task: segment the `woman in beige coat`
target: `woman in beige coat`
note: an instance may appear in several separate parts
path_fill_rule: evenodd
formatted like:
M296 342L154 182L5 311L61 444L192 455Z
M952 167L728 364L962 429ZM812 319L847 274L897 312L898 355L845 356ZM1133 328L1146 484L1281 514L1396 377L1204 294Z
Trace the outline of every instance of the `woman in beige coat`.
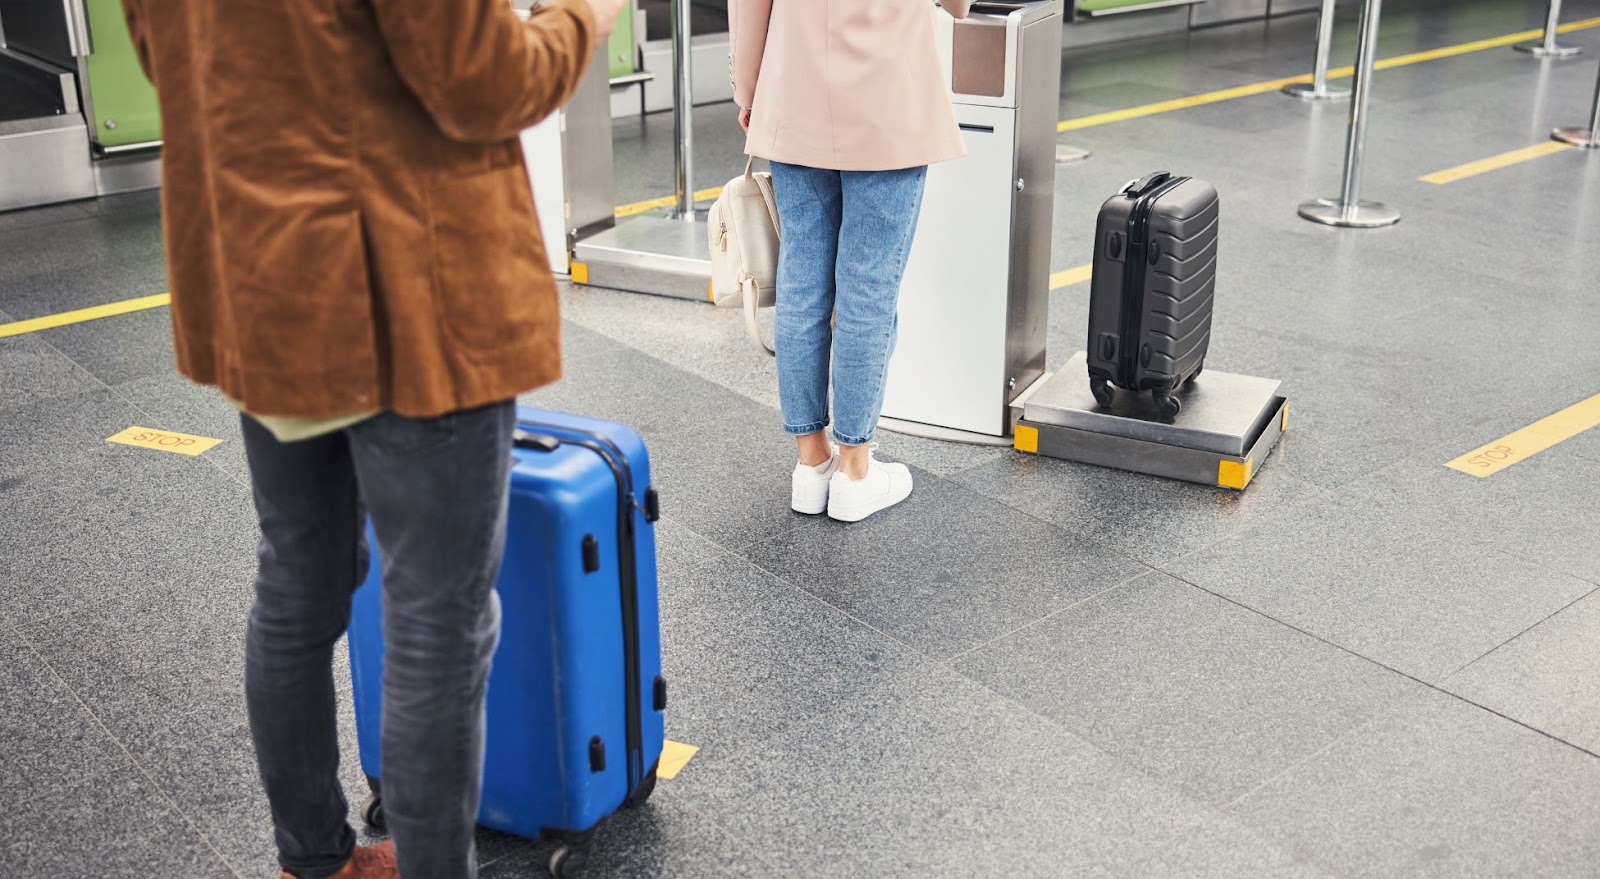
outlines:
M907 467L875 461L871 445L881 410L887 366L894 347L899 286L914 234L928 165L962 156L964 148L937 53L931 0L730 0L733 84L749 154L771 161L783 235L778 274L777 347L780 398L787 432L798 438L799 462L793 474L792 507L799 512L854 522L906 499L913 486ZM943 0L945 12L964 19L973 0ZM832 443L828 435L830 357L833 395Z

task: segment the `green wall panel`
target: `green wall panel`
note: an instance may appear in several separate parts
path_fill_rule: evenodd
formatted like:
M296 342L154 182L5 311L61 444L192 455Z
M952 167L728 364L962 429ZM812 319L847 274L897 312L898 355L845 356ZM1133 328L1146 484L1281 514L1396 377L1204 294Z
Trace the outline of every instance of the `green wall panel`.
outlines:
M85 0L93 52L86 60L88 96L93 116L89 120L94 139L103 146L111 147L159 141L161 137L158 103L155 92L141 69L128 31L119 0Z

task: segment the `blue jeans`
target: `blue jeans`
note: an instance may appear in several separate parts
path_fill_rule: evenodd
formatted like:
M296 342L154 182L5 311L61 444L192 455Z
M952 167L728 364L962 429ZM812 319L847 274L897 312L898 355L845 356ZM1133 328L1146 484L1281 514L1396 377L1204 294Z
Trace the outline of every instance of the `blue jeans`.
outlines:
M487 677L499 630L499 604L493 588L503 553L515 408L508 402L428 420L384 414L337 433L286 445L246 415L243 433L262 533L255 601L249 617L246 648L246 699L258 765L272 813L281 868L300 879L326 879L349 859L355 842L339 777L338 714L332 667L333 652L350 620L352 594L367 575L365 523L369 511L383 554L386 653L382 729L384 810L403 877L470 879L477 874L474 832L481 791Z
M829 371L831 354L833 401L833 439L842 445L861 445L872 441L881 412L888 363L895 346L899 289L920 212L927 167L877 172L845 172L771 163L782 229L777 285L776 344L780 399L787 433L794 435L816 434L829 426Z

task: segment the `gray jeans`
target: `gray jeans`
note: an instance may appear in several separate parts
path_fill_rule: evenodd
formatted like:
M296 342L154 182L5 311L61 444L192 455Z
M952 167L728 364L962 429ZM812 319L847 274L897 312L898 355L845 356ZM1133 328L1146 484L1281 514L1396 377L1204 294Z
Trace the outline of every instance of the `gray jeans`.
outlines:
M301 879L326 879L351 856L355 839L340 781L333 652L350 619L352 593L367 576L366 516L370 513L382 552L386 650L381 727L384 808L403 876L421 879L470 879L476 875L474 828L481 790L484 741L484 703L491 656L499 638L499 604L492 587L502 561L515 408L510 402L422 421L387 413L338 433L286 445L247 415L243 429L262 534L255 602L248 621L246 689L251 731L274 822L281 867Z

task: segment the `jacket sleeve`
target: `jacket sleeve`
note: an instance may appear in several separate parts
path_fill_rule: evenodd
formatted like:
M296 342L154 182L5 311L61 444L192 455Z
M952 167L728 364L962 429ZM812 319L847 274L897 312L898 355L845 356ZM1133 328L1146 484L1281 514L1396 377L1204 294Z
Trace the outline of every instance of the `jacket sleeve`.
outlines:
M742 108L752 109L767 40L773 0L729 0L730 29L730 65L736 103Z
M138 62L147 79L154 83L147 33L145 27L145 16L141 0L123 0L122 5L125 19Z
M940 0L942 7L952 16L957 19L965 19L969 15L973 0Z
M372 0L377 21L398 73L447 137L458 141L487 143L509 140L555 111L571 97L597 48L598 29L587 0L557 0L542 5L524 22L506 0Z

